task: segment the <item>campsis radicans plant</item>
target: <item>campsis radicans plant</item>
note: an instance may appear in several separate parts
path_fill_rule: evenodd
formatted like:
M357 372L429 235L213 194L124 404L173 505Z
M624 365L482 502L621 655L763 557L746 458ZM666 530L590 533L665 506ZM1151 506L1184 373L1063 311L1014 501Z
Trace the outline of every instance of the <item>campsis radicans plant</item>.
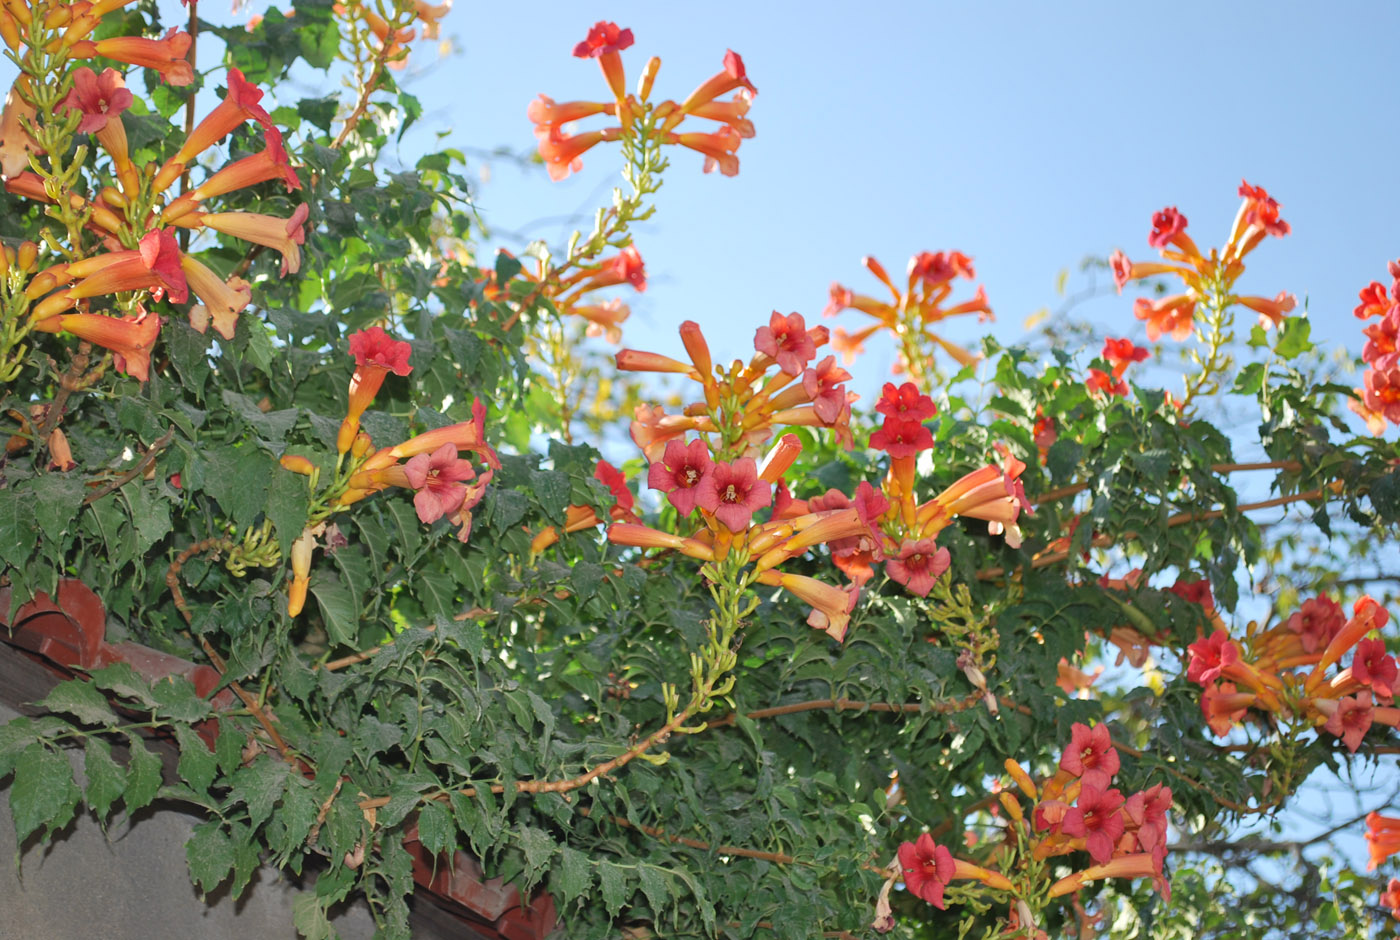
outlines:
M666 99L655 57L627 72L633 32L605 19L571 37L603 75L598 100L530 102L541 186L612 153L623 177L585 232L511 252L492 243L462 156L496 143L394 136L431 113L396 76L418 38L439 38L447 3L318 3L185 33L156 24L161 11L120 0L0 0L0 42L17 68L0 123L0 637L74 676L0 730L0 774L21 846L56 835L82 812L137 815L159 794L201 814L185 853L198 892L243 891L260 861L298 872L309 886L293 903L298 930L325 937L331 908L362 894L381 934L406 940L413 890L443 894L511 936L855 936L873 930L1016 940L1189 934L1208 912L1221 935L1247 935L1262 909L1322 938L1361 936L1400 904L1397 811L1372 800L1343 831L1365 829L1373 882L1304 873L1278 891L1236 879L1269 834L1235 824L1288 809L1314 768L1377 761L1389 774L1399 713L1384 572L1361 568L1390 551L1400 520L1396 347L1400 265L1360 293L1364 370L1350 416L1291 296L1240 293L1246 257L1290 228L1270 194L1251 184L1223 249L1199 250L1175 208L1152 220L1160 264L1111 259L1116 281L1178 282L1099 331L1070 309L1014 347L972 332L992 314L967 253L920 252L899 279L865 259L881 290L867 297L835 284L824 314L866 318L829 331L810 313L760 307L737 359L710 350L741 313L679 323L680 358L617 345L642 292L668 315L647 223L671 154L694 151L704 171L734 176L756 89L737 53ZM1180 398L1152 387L1163 349L1196 335ZM897 344L896 379L871 376L861 346L883 331ZM1239 307L1264 318L1245 346L1230 339ZM527 27L500 38L534 62ZM505 908L480 911L482 883ZM1223 865L1231 904L1212 898Z

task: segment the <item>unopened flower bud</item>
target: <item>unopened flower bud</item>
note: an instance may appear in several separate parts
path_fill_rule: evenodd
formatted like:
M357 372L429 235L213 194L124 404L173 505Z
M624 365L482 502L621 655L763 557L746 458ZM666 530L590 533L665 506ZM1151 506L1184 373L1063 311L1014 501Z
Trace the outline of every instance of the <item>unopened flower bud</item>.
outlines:
M125 208L127 205L127 200L117 188L108 186L104 188L100 194L100 199L108 205L114 208Z
M351 452L353 457L357 459L363 458L370 450L372 446L372 442L370 436L361 430L356 436L352 445Z
M30 241L25 241L20 244L17 255L17 259L18 267L26 273L33 272L37 260L38 250L38 245Z
M1015 821L1020 822L1024 819L1024 815L1019 802L1011 792L1007 791L1003 791L998 794L998 799L1007 812Z
M661 65L660 57L653 56L648 60L639 78L638 97L645 102L649 97L657 74Z
M1029 775L1014 759L1008 758L1004 763L1004 769L1027 798L1034 800L1038 800L1038 794L1033 781Z
M292 545L290 556L293 578L289 587L288 610L289 617L297 617L304 606L309 586L309 573L313 554L316 544L315 528L307 527Z
M280 463L283 468L294 473L310 476L315 470L315 466L308 458L295 455L285 455L280 458Z
M343 454L350 450L359 432L359 423L358 419L353 420L347 416L342 422L338 431L337 440L337 453Z

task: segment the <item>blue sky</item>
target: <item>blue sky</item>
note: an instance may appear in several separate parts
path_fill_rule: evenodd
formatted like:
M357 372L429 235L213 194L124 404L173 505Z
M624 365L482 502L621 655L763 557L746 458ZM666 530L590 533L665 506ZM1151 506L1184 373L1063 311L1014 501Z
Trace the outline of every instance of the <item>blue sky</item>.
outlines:
M1360 324L1349 315L1356 293L1400 253L1389 187L1398 139L1389 107L1400 71L1383 38L1400 32L1400 4L1372 4L1328 9L1286 4L899 4L769 3L719 12L707 5L616 2L590 10L574 4L539 4L527 18L501 4L462 7L444 22L462 52L410 81L428 109L424 125L450 127L447 142L464 146L528 148L532 142L524 106L541 91L558 100L606 97L596 65L568 54L594 20L605 16L633 29L637 44L623 56L632 77L652 53L664 59L656 94L679 98L717 69L726 47L741 53L760 92L750 113L759 133L742 146L739 177L701 176L698 156L677 148L656 219L635 232L651 276L651 289L635 302L626 344L677 352L676 325L686 318L702 322L722 355L746 355L753 329L773 308L817 317L832 279L862 291L876 286L858 262L869 253L897 272L919 250L959 249L971 255L998 315L997 335L1013 342L1028 314L1055 301L1058 272L1120 246L1138 260L1154 256L1145 242L1153 210L1178 205L1202 247L1223 243L1236 208L1240 178L1265 186L1281 201L1295 234L1255 251L1240 290L1270 295L1285 289L1308 301L1316 334L1360 350ZM605 197L619 162L600 147L585 157L585 172L559 184L496 159L477 199L487 221L508 230L591 207ZM1125 296L1081 309L1106 331L1146 339ZM880 381L891 359L887 344L872 342L859 384ZM537 224L530 234L561 242L568 226ZM970 321L949 332L974 341L979 329ZM838 321L853 329L860 317L852 312Z

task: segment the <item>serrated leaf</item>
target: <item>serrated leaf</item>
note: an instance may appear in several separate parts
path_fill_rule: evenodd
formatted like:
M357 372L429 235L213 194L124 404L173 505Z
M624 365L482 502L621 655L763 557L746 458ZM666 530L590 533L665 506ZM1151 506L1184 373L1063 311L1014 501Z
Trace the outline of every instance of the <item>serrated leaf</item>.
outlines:
M0 725L0 780L9 775L21 753L39 737L34 721L25 717L18 717Z
M244 735L234 729L232 725L225 725L216 740L215 755L218 766L223 773L230 774L242 764L242 752L246 740Z
M455 593L456 587L449 575L442 571L424 567L416 572L413 579L413 592L429 615L448 617L456 613Z
M572 485L567 474L554 470L541 470L530 473L531 486L536 501L541 511L551 523L562 524L572 490Z
M153 705L154 701L149 690L149 683L135 671L129 663L122 662L96 670L90 674L91 684L96 687L107 691L120 698L133 700L143 705Z
M1310 321L1305 317L1288 317L1280 325L1279 336L1274 348L1275 352L1284 359L1291 360L1315 347L1310 340Z
M180 751L180 755L177 768L179 774L196 792L207 792L218 772L218 763L214 753L209 749L202 738L188 725L177 723L172 726Z
M19 567L31 561L38 532L32 495L15 487L0 490L0 559L15 567Z
M561 848L559 860L552 868L550 878L550 889L559 897L561 910L576 899L585 895L590 891L593 879L592 871L593 867L587 855L580 851L566 845Z
M218 501L222 509L238 527L245 527L254 523L266 504L269 483L277 469L272 458L248 443L233 447L210 448L200 452L199 461L204 490Z
M57 685L38 705L46 710L74 716L82 723L109 727L117 723L117 718L101 691L85 680L68 680Z
M121 492L125 496L137 534L137 553L145 553L158 541L171 531L171 503L158 492L156 486L135 481L123 487Z
M79 510L84 493L83 479L75 474L53 473L43 474L30 481L28 489L34 502L34 517L45 537L57 544Z
M436 800L426 800L423 805L418 818L418 828L419 840L427 851L435 856L454 848L456 844L456 828L451 812L443 802Z
M151 803L157 794L162 783L162 763L160 757L147 749L139 735L127 734L130 756L127 769L128 777L127 787L123 797L126 810L129 815Z
M285 557L294 541L298 538L306 523L310 505L310 494L305 477L279 469L270 482L265 510L274 527L280 549Z
M525 826L520 830L519 839L525 854L527 884L532 885L538 881L552 858L556 849L556 843L550 834L535 827Z
M246 423L254 429L259 437L269 442L282 442L297 420L300 412L295 408L264 412L254 400L229 389L222 391L222 401Z
M234 772L231 778L232 787L228 798L233 802L241 802L247 805L249 826L256 827L269 817L283 792L287 782L288 766L280 760L264 755L249 765Z
M343 645L353 645L358 629L359 610L356 595L335 575L321 570L313 576L309 588L320 608L327 633L334 644Z
M15 762L14 778L10 786L10 805L16 832L16 842L22 844L27 837L41 827L45 827L45 839L55 830L67 824L73 817L76 804L81 795L74 781L72 768L66 756L37 742L24 749Z
M84 773L87 781L85 799L100 821L105 822L113 804L124 793L127 778L126 771L113 759L110 746L99 737L89 736L85 742Z
M672 892L664 873L653 866L643 864L639 869L641 887L655 918L659 921L664 908L670 905Z
M193 723L208 717L211 711L211 705L198 695L192 683L182 676L172 675L153 683L150 690L158 714L175 722Z
M304 940L330 940L334 933L324 905L315 893L300 893L292 901L293 925ZM323 880L328 876L322 875Z
M610 917L616 917L631 893L628 883L627 870L607 861L602 861L598 868L599 881L605 907Z
M216 888L227 878L234 865L234 851L232 841L224 830L222 820L209 820L196 826L185 847L187 864L192 882L198 887L203 895Z

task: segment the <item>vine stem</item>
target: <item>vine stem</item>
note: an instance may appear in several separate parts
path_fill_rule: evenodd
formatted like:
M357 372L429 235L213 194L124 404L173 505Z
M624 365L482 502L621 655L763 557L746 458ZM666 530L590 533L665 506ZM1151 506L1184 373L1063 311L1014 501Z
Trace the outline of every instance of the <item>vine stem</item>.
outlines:
M392 50L393 45L386 37L374 58L371 73L361 86L355 107L347 117L331 148L338 151L343 147L349 135L365 112ZM393 37L401 27L397 17L390 25L388 36Z
M1237 505L1235 511L1241 513L1249 511L1276 507L1297 502L1318 500L1324 497L1324 489L1318 488L1307 492L1250 503ZM1168 518L1165 527L1171 528L1192 522L1205 521L1225 516L1225 510L1212 510L1204 513L1182 512ZM1033 570L1067 561L1071 553L1066 550L1042 555L1033 559L1030 566ZM978 572L977 579L986 581L1004 576L1007 572L1006 567L992 567ZM1116 538L1106 535L1101 535L1092 539L1090 544L1094 547L1106 547L1115 543ZM1125 533L1124 538L1128 539L1135 538L1138 533Z
M91 505L144 473L163 449L169 445L173 439L175 429L173 425L162 436L152 443L135 465L115 479L104 485L83 500L83 505Z
M1263 814L1279 806L1288 794L1281 789L1282 796L1274 801L1253 807L1224 798L1213 792L1211 788L1203 784L1186 774L1163 762L1161 768L1190 787L1209 796L1221 807L1243 815ZM1143 751L1111 739L1112 747L1139 760L1143 757Z
M69 368L60 380L60 387L53 400L45 406L42 424L36 429L35 436L36 445L43 446L52 432L60 423L68 400L72 393L83 386L82 376L90 360L92 345L88 340L81 340L70 361Z
M1296 461L1270 461L1254 463L1222 463L1212 465L1210 469L1216 473L1278 469L1293 472L1301 471L1301 464ZM1049 490L1032 498L1031 502L1036 505L1074 495L1087 489L1091 484L1087 482L1080 482Z
M556 781L542 780L516 781L511 785L516 793L566 793L587 785L599 777L625 766L657 744L663 743L699 710L697 702L684 709L663 726L619 756L597 765L583 774L576 777ZM498 795L506 792L507 786L495 783L488 788L467 787L457 791L459 795L470 798L475 796L484 789ZM388 797L377 797L361 801L358 805L365 811L385 806L392 800ZM444 792L427 798L438 800L447 799Z
M192 615L179 583L180 573L183 567L191 558L208 551L229 551L235 547L233 542L225 538L213 537L194 543L178 554L167 569L165 582L172 595L175 605L188 625L192 625ZM296 759L276 728L272 720L257 700L235 680L229 679L230 688L259 723L284 760L292 764ZM199 640L206 655L220 675L226 677L226 663L205 637L201 636Z
M859 701L843 698L804 701L745 713L746 718L756 720L816 710L897 713L907 714L925 712L944 714L966 710L981 701L983 696L981 692L976 692L965 698L936 703L918 702L896 703ZM738 713L729 713L708 723L713 727L729 726L735 722Z

